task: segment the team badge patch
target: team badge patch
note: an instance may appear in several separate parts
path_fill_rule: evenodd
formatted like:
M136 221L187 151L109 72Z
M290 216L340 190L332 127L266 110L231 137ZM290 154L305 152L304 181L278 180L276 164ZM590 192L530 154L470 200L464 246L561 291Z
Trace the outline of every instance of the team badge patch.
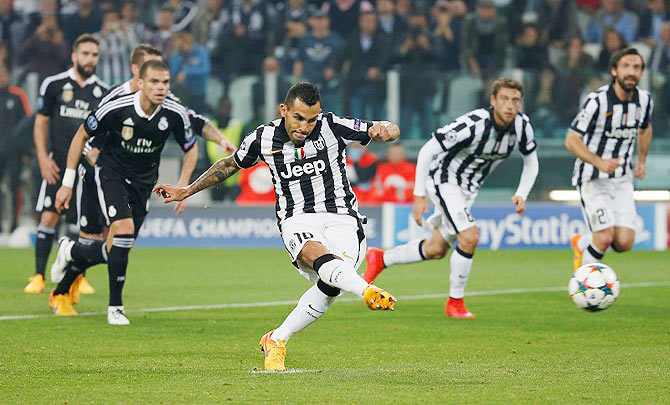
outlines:
M509 147L513 147L516 141L516 135L510 135L508 139L508 143Z
M87 118L86 123L87 127L91 130L93 131L97 130L98 126L98 122L94 115L91 115Z
M49 207L53 204L52 203L51 197L47 196L46 196L44 200L44 207L48 208Z
M455 142L457 139L457 135L456 131L449 131L446 135L445 137L447 141L451 142Z
M161 117L161 118L158 123L158 127L161 131L165 131L168 127L168 122L166 118L167 117Z
M15 103L13 99L8 99L6 104L6 108L9 110L13 109L15 104Z
M320 135L317 140L313 141L313 143L315 147L318 151L321 151L325 149L326 147L326 143L324 138Z
M95 96L93 97L99 98L103 95L102 90L99 86L95 86L92 92L92 94Z
M74 97L73 87L71 83L66 83L63 87L62 91L61 96L63 102L68 103L72 101Z
M305 158L306 154L303 146L299 148L295 148L294 151L295 159L297 160L301 160Z
M132 139L134 132L134 128L131 126L124 125L122 129L121 135L122 137L125 141L130 141L128 140Z
M296 249L297 245L295 241L296 240L291 239L289 242L289 249L290 247L291 251L294 251Z
M361 120L357 118L355 118L354 121L354 130L359 131L361 126Z
M112 205L110 207L109 205L108 211L109 217L114 217L117 213L117 212L116 208Z
M80 224L81 226L86 227L88 224L87 217L83 215L82 215L80 219Z
M39 97L37 101L37 109L40 110L42 109L44 105L44 101L42 97Z

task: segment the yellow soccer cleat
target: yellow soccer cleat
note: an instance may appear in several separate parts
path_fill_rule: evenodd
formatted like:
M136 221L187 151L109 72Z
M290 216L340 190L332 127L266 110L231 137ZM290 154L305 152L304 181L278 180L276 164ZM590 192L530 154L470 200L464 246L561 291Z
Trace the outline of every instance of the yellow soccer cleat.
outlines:
M81 284L85 279L83 274L79 274L70 287L68 293L72 305L77 305L79 301L81 290Z
M44 278L44 276L40 274L37 274L29 278L29 282L24 289L24 293L31 294L39 294L43 292L45 288L46 284Z
M378 287L370 283L363 293L364 303L372 310L394 310L394 306L397 301L397 299L389 293Z
M580 237L581 239L581 234L577 233L572 235L570 239L570 243L573 250L573 269L576 270L580 267L582 263L583 251L580 250L578 244Z
M264 369L268 371L285 371L286 344L286 340L280 340L278 343L271 339L271 336L274 331L274 329L263 336L260 341L260 350L265 353Z
M78 314L72 307L70 299L69 294L63 294L61 295L57 295L53 296L53 300L51 302L53 305L53 310L56 316L73 316Z
M95 289L91 286L87 279L82 274L82 279L79 285L79 293L87 295L95 293Z

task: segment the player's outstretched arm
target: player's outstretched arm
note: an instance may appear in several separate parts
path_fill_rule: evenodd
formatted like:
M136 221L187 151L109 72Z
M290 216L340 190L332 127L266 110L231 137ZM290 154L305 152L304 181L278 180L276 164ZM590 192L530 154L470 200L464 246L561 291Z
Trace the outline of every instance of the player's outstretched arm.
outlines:
M86 142L89 136L82 123L78 129L70 144L67 157L67 163L65 172L63 176L62 186L59 189L56 196L55 207L60 213L63 208L69 209L69 204L72 197L72 191L76 175L76 170Z
M232 155L223 158L215 163L204 173L197 179L187 187L179 187L171 185L167 185L159 184L154 187L153 191L159 196L164 198L164 202L167 203L174 201L181 201L202 190L222 182L234 174L240 169Z
M372 140L383 142L391 142L396 140L400 135L400 131L399 126L395 124L388 121L377 121L368 129L368 134Z

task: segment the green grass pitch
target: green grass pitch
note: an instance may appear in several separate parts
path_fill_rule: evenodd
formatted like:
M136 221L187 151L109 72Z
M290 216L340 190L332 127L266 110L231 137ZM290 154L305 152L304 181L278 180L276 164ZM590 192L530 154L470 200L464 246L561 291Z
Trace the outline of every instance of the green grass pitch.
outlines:
M668 403L670 399L670 258L667 252L634 252L607 255L606 261L615 269L623 285L621 295L612 308L595 314L578 309L567 298L567 284L571 271L571 251L478 251L468 286L467 306L478 317L474 320L448 320L443 313L448 284L448 260L401 266L386 270L375 283L400 298L394 312L372 312L348 294L320 320L292 338L288 346L287 367L300 373L253 373L254 368L262 368L263 358L257 347L261 336L284 320L296 301L309 284L291 267L286 252L280 250L138 249L132 251L124 296L127 311L132 323L128 328L106 325L107 273L104 265L91 269L88 276L98 293L83 297L76 310L94 315L65 318L50 316L46 294L28 296L22 292L33 264L32 250L0 250L0 403L260 403L264 402L287 403L564 403L586 401L593 403ZM8 316L40 314L38 318L6 320ZM147 308L189 307L193 308L151 311Z

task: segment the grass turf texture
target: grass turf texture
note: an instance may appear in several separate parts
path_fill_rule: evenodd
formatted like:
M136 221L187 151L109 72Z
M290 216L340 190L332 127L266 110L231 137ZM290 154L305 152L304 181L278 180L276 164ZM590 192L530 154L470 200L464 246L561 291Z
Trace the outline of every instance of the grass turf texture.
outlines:
M220 403L224 402L359 403L367 401L403 403L563 402L567 401L665 403L670 397L670 298L668 254L661 252L634 252L608 255L607 260L623 283L662 282L666 287L626 288L612 308L596 314L577 309L568 299L566 291L474 296L466 300L477 320L452 320L444 317L444 298L402 300L403 296L448 293L448 261L444 260L397 267L383 272L376 283L400 298L396 312L371 312L360 302L337 302L320 321L293 337L288 346L287 368L306 371L294 374L256 374L253 367L263 368L257 340L267 331L277 326L292 309L292 305L146 313L139 308L296 300L309 285L290 265L286 252L278 250L137 249L132 252L124 297L131 323L130 327L109 327L104 315L0 321L0 402L5 403ZM566 286L571 272L571 251L478 251L468 287L469 291ZM31 250L0 250L1 315L48 314L47 294L25 295L22 291L33 262ZM108 294L106 267L100 266L89 271L89 278L98 291L94 296L82 296L78 312L105 312Z

